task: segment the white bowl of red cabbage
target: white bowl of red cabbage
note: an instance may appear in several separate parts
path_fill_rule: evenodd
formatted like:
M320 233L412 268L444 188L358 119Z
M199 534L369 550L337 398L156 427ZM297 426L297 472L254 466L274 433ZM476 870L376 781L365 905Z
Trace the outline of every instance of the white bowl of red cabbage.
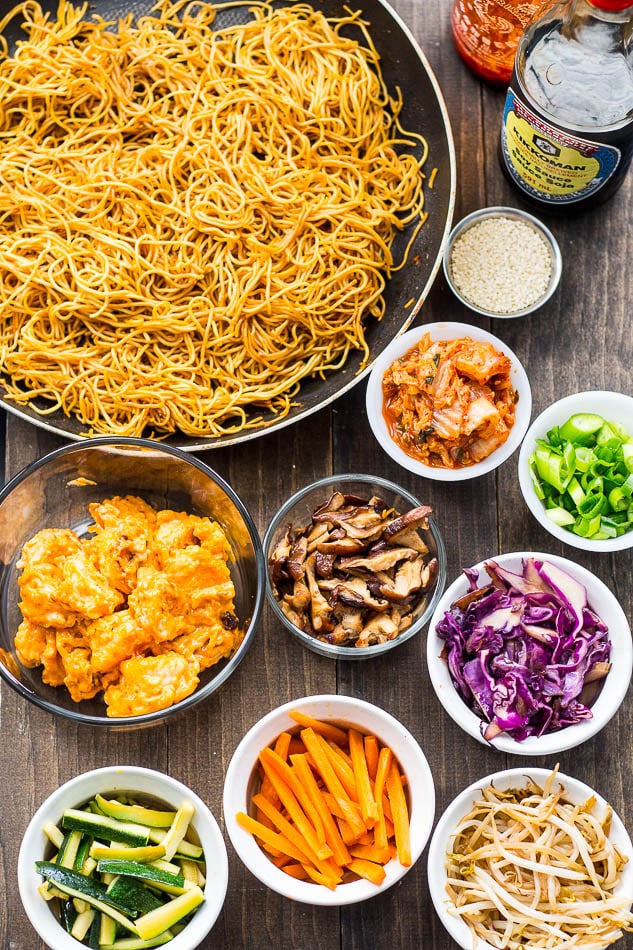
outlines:
M495 556L466 570L447 588L430 621L427 643L427 662L433 687L446 712L472 737L503 752L526 755L555 754L583 743L601 730L616 713L626 694L632 673L633 653L629 623L615 596L599 578L575 562L550 554L519 552Z
M518 468L520 486L527 506L542 527L561 542L587 551L608 552L623 550L633 546L633 398L622 393L606 391L586 391L569 395L549 406L534 420L526 434L519 453Z

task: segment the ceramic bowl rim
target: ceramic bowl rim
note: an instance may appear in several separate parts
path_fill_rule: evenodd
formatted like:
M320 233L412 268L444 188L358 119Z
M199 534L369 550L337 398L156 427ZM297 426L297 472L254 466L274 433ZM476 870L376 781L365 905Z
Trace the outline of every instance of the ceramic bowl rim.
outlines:
M37 890L40 879L33 866L34 861L44 857L47 839L42 829L43 823L48 820L59 821L63 808L79 806L98 792L125 791L152 795L176 806L184 799L191 801L196 809L192 825L206 848L206 854L213 850L213 868L207 859L206 883L204 887L205 899L185 929L170 941L171 950L194 950L213 927L223 907L228 887L228 857L225 842L216 819L207 804L190 788L171 776L157 770L139 766L121 765L100 767L76 775L58 787L41 802L30 820L24 833L18 855L17 872L19 894L29 921L42 940L54 950L75 950L80 944L65 932Z
M419 859L430 837L435 814L435 792L433 776L424 752L412 733L390 713L376 705L355 697L336 694L318 694L289 701L267 713L249 729L234 751L225 776L223 803L225 829L241 861L258 880L277 893L297 902L320 906L342 906L363 901L382 894L406 875ZM253 770L260 750L271 742L285 729L297 725L288 715L294 708L319 717L356 726L362 731L373 731L379 739L388 744L415 788L426 793L424 803L412 792L410 821L412 864L406 868L393 859L385 867L387 877L379 888L364 879L338 886L334 891L318 884L295 880L273 865L250 834L240 827L235 818L236 811L247 809L247 796ZM323 707L331 710L331 715L324 715L318 711ZM419 775L420 789L416 783Z

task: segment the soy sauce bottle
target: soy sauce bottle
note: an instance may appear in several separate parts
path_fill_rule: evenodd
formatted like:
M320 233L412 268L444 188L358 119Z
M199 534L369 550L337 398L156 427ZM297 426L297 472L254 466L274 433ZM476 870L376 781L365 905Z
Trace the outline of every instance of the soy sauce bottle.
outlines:
M570 210L590 208L611 196L622 183L633 156L633 0L558 0L528 26L520 40L503 113L499 154L504 173L531 203L548 210Z

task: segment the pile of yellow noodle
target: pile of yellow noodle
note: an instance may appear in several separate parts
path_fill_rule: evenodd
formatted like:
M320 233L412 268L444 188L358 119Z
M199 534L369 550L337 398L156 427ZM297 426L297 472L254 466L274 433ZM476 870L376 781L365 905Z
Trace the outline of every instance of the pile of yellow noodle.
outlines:
M262 412L287 415L303 378L340 367L353 349L368 357L363 322L382 316L384 281L394 268L391 247L397 228L422 226L425 140L403 131L397 119L402 102L389 96L381 77L378 57L358 12L330 21L306 4L276 9L269 3L208 5L160 2L151 15L108 23L62 0L55 21L32 0L26 0L0 22L1 31L16 17L27 32L14 51L0 50L0 369L10 398L46 414L59 410L78 418L89 432L162 436L177 431L194 436L216 436L262 425ZM213 31L217 11L242 6L243 23ZM345 38L351 23L359 40Z

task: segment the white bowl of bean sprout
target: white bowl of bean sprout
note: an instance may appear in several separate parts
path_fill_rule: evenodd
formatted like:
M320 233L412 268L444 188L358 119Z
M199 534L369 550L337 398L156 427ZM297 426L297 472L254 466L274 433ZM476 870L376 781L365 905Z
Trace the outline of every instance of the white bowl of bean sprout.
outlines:
M433 904L444 927L462 950L492 950L501 946L540 948L565 945L574 934L583 934L583 942L572 944L601 950L633 926L633 847L625 826L606 799L578 779L548 769L524 767L496 772L470 785L453 800L437 823L428 852L428 881ZM512 941L501 944L501 938L512 935ZM503 859L498 836L503 834ZM552 882L550 887L542 887L543 881Z
M385 452L404 469L424 478L451 482L471 479L491 472L507 460L519 447L529 425L532 406L531 389L527 375L518 357L497 336L470 324L443 321L417 327L395 338L374 363L366 391L366 411L373 434Z

